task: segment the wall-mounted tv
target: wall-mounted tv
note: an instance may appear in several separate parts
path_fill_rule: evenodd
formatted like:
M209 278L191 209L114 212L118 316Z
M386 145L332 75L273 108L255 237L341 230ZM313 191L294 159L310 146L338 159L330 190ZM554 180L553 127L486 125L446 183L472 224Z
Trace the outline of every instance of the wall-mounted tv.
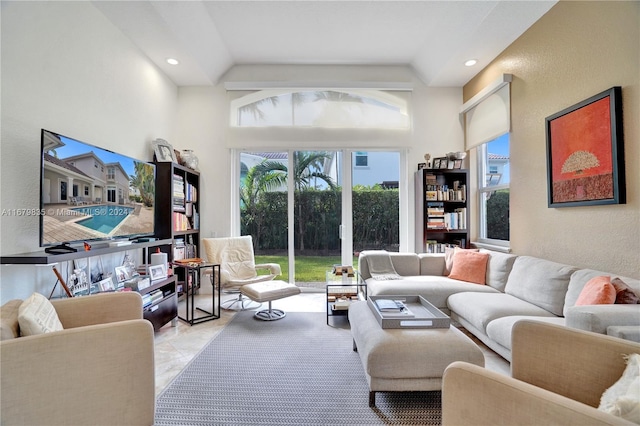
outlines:
M41 129L41 166L40 215L40 246L45 247L91 241L154 235L155 177L155 165L104 149L47 130Z

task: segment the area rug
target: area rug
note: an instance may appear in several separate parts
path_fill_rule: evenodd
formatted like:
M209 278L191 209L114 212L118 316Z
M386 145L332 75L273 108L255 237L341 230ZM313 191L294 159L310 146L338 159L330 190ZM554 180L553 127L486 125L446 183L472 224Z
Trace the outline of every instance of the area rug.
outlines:
M285 318L270 323L253 319L253 312L244 311L238 314L185 368L156 399L156 425L397 425L439 425L441 421L440 392L428 392L376 393L376 407L368 407L368 386L358 354L353 351L350 329L326 326L325 313L309 313L289 312Z

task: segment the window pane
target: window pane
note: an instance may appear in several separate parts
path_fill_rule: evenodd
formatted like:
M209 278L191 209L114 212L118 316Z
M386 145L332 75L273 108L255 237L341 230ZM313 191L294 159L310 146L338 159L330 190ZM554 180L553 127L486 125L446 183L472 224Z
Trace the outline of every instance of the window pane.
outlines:
M484 178L479 182L480 190L480 238L494 240L509 241L509 193L510 171L509 146L509 134L505 134L479 147L478 157Z
M487 154L485 169L487 172L485 186L508 185L510 180L509 144L509 134L504 135L491 141L486 144L486 156Z
M297 126L331 128L409 128L409 118L406 99L387 92L376 90L326 90L279 93L269 90L252 93L232 101L231 116L237 120L231 123L233 126L248 127Z
M509 189L483 193L483 199L486 215L486 238L507 241L509 240Z

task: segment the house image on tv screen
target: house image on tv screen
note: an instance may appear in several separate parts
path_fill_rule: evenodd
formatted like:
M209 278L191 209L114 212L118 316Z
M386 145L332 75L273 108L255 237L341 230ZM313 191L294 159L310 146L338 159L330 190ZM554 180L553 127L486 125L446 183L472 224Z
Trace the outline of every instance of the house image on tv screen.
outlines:
M41 245L59 244L63 242L69 242L154 234L155 166L51 132L42 130L42 163L41 206L42 210Z

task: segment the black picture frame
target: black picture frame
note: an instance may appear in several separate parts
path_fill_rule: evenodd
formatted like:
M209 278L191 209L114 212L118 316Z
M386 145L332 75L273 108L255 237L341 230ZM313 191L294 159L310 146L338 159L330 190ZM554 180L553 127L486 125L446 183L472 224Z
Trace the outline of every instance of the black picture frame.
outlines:
M626 198L621 87L615 86L545 118L547 154L548 208L600 205L625 204Z
M433 159L433 169L446 169L448 166L448 161L447 157L438 157Z

